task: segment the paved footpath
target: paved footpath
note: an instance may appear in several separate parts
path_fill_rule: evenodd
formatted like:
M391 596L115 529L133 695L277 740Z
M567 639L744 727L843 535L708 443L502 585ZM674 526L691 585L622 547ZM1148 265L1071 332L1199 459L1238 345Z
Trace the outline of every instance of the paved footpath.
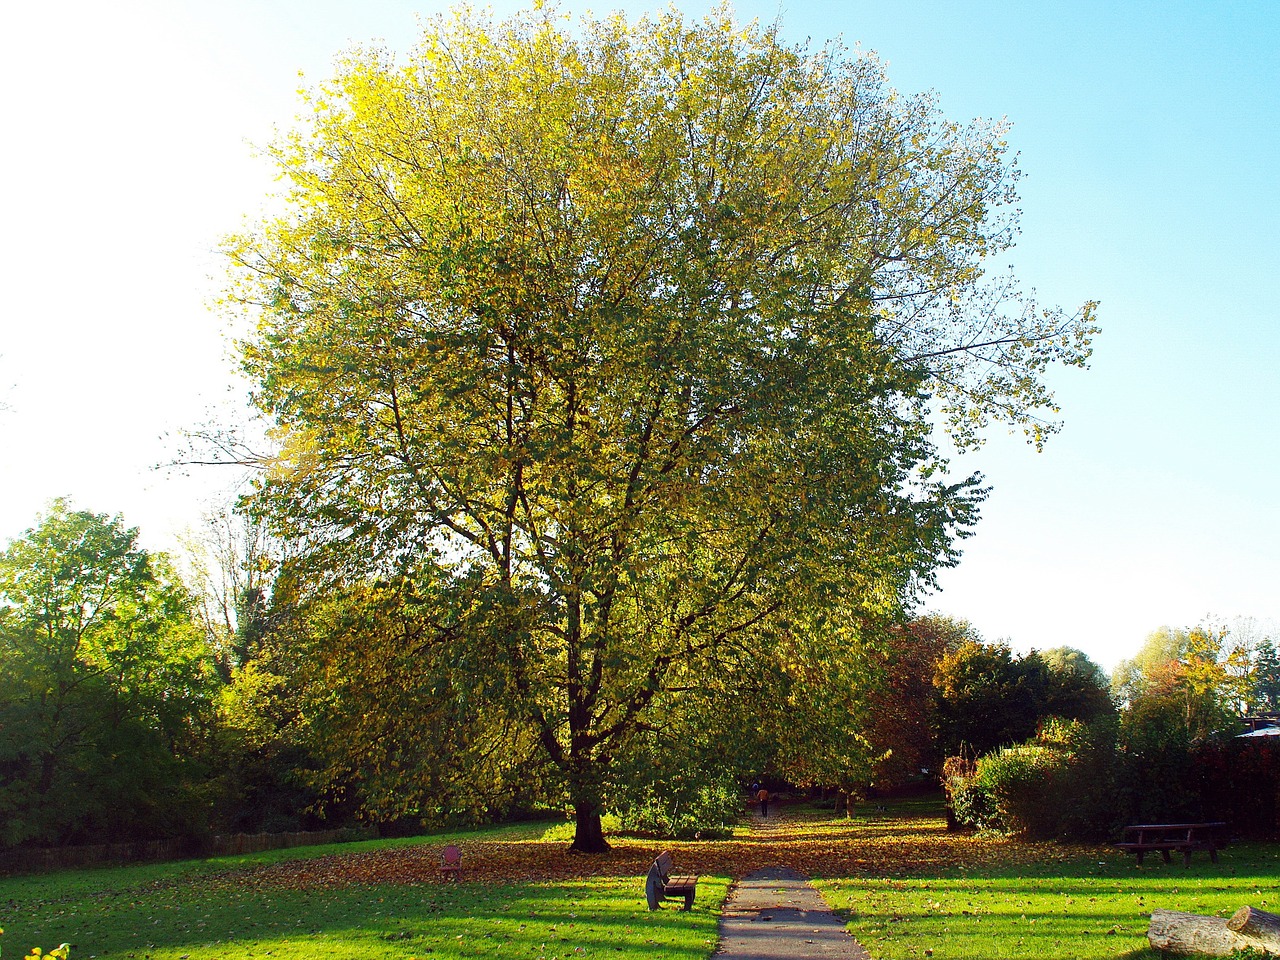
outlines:
M736 883L725 903L719 926L719 942L716 957L728 960L801 960L806 957L827 960L871 960L870 954L847 932L844 922L835 916L822 896L803 875L784 867L775 867L752 873ZM781 826L777 811L770 819L752 818L755 832L769 833Z
M801 875L786 868L771 868L752 873L736 884L725 904L719 926L719 944L716 957L731 960L798 960L802 958L822 958L826 960L872 960L864 948L848 934L844 922L835 916L819 892Z

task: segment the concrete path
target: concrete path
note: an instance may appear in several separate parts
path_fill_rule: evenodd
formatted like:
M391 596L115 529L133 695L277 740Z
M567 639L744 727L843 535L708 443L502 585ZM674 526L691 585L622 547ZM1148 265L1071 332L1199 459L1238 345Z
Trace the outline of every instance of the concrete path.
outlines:
M834 915L820 893L811 886L805 877L787 868L772 868L755 872L737 882L725 904L719 926L719 945L715 956L735 960L799 960L803 958L822 958L826 960L872 960L864 948L847 933L844 922Z

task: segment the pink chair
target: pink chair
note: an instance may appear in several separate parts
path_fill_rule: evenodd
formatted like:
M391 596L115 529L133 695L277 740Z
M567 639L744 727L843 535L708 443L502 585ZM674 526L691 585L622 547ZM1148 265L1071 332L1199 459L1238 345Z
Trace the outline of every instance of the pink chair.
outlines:
M449 845L444 850L442 854L440 868L442 880L455 881L459 879L461 868L461 853L458 847L454 845Z

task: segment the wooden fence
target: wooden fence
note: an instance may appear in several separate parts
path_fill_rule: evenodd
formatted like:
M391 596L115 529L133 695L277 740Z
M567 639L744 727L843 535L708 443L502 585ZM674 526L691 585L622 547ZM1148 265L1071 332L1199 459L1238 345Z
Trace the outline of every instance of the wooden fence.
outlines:
M58 848L18 849L0 853L0 874L27 873L114 863L173 860L194 857L242 854L275 849L372 839L379 835L375 827L293 832L215 835L201 842L185 838L155 841L89 845Z

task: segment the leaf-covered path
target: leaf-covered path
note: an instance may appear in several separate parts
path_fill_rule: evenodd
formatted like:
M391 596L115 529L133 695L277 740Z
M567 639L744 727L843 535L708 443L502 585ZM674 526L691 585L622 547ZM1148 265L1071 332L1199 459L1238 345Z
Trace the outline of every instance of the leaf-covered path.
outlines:
M755 871L736 881L724 906L719 925L719 940L716 956L728 960L800 960L807 957L825 960L870 960L869 954L847 931L845 922L834 914L821 894L808 883L808 878L785 865ZM752 815L751 831L752 837L775 837L800 833L803 827L787 819L784 808L774 804L769 818ZM788 847L779 844L778 852L785 857Z

